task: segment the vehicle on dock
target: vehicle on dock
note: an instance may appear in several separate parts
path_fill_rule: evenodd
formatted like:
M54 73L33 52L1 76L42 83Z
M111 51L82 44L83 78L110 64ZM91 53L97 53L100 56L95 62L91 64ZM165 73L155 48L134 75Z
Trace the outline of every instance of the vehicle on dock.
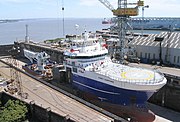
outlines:
M106 108L111 112L117 114L121 116L129 117L135 120L145 122L149 121L153 121L155 118L154 114L147 109L145 104L148 99L152 96L154 92L156 92L165 85L167 81L163 74L157 71L153 70L144 69L136 67L132 67L121 64L117 61L118 62L112 62L111 58L107 55L109 51L105 48L101 38L100 39L96 38L89 38L88 33L84 33L83 37L84 38L72 41L70 48L65 51L64 54L65 61L63 62L67 74L68 80L74 87L80 90L82 94L90 100Z

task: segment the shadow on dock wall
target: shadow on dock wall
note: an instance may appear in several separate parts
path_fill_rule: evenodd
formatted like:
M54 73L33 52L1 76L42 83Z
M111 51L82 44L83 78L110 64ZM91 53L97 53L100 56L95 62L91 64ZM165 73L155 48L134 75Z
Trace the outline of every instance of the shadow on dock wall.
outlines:
M167 84L161 89L152 96L149 100L149 102L153 103L157 105L158 105L174 110L178 112L180 112L180 86L179 88L176 86L173 85L169 83Z
M26 105L28 108L28 116L29 122L74 122L74 121L70 119L68 115L66 116L61 116L56 113L52 112L50 108L44 108L40 105L35 104L35 103L36 102L32 101L28 103L23 101ZM15 98L15 97L3 92L4 93L0 93L0 98L2 102L2 104L5 104L8 100L12 99L10 100L18 100L22 101L19 99Z
M24 57L23 50L24 49L25 49L35 52L40 52L45 51L49 56L50 54L50 58L52 61L56 61L58 63L63 63L64 58L63 55L63 51L61 50L56 49L55 51L55 49L50 47L48 49L47 46L44 46L32 43L19 42L15 42L15 45L18 47L20 47L21 51L20 55L23 57Z
M14 44L10 44L12 45L0 45L0 56L5 56L9 55L9 50L11 50L13 48Z

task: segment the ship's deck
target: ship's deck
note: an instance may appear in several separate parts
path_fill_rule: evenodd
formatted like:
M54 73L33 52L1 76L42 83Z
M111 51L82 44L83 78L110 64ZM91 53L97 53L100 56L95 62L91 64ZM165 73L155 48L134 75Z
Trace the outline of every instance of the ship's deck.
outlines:
M119 64L112 63L108 63L108 65L105 65L107 66L100 68L102 69L97 72L98 73L104 75L116 80L121 81L135 83L147 84L147 82L152 84L157 83L161 81L162 81L163 77L163 75L155 71L151 70L143 69L141 68L131 67Z

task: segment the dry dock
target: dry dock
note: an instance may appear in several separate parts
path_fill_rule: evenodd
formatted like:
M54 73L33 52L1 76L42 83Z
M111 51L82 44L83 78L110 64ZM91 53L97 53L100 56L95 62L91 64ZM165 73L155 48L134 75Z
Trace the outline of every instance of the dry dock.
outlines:
M112 122L115 120L114 119L103 114L97 111L92 109L93 108L88 107L81 103L59 92L41 83L22 73L21 72L21 77L22 81L23 91L29 94L28 97L28 99L24 99L28 102L33 100L35 103L40 105L45 108L46 108L50 107L52 112L53 111L63 116L67 116L72 119L71 120L79 122ZM10 70L8 66L7 68L7 65L1 62L0 63L0 73L6 77L10 78Z
M72 120L82 122L109 122L114 121L114 119L98 112L71 98L70 98L63 94L31 78L24 74L21 74L22 79L23 83L23 88L24 92L28 93L29 95L28 99L25 101L30 101L35 100L36 104L40 104L42 107L46 108L50 107L53 111L63 116L67 116L71 118ZM153 122L179 122L180 118L180 113L152 104L148 104L149 108L156 114L156 120ZM9 70L4 63L0 62L0 73L3 74L7 77L9 77ZM25 63L21 62L20 62L20 67ZM138 64L134 64L132 65L136 65ZM5 59L0 59L3 60Z

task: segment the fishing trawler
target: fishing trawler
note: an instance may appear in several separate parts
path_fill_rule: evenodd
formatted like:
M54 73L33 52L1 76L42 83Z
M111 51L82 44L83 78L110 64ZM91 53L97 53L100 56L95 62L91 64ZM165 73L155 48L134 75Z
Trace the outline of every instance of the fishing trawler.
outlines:
M154 70L142 69L143 68L132 67L115 62L114 63L108 55L108 51L105 47L105 43L102 42L102 39L93 38L89 38L88 33L85 33L82 39L72 41L72 46L64 52L65 59L64 63L65 69L68 75L69 82L78 89L84 93L88 97L97 103L102 104L107 108L110 108L111 111L116 113L130 116L135 118L139 121L146 120L154 115L153 114L147 115L144 108L146 108L145 104L148 99L153 95L153 93L157 91L165 85L167 80L161 73Z

